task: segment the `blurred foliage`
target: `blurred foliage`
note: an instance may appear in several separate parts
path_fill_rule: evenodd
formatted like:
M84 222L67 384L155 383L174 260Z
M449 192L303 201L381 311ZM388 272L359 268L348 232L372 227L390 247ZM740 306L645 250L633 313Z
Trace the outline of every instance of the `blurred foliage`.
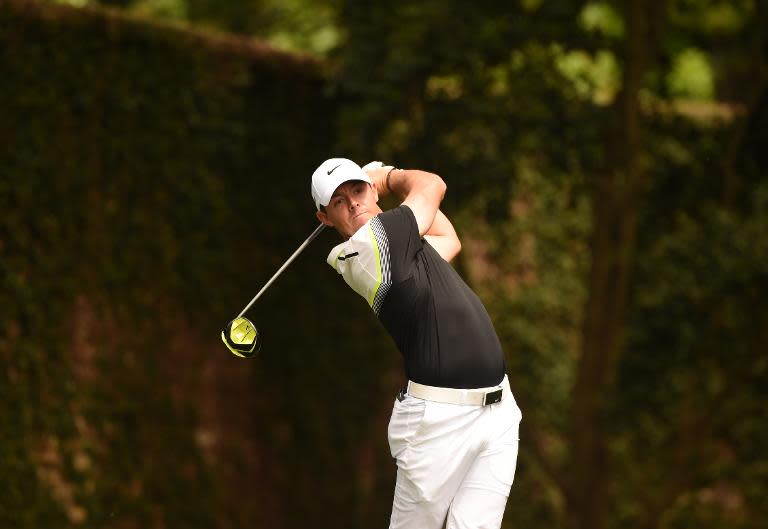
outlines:
M127 12L147 17L187 22L216 31L254 36L280 49L298 52L308 52L321 57L337 46L341 38L340 29L335 22L338 0L115 0L49 0L53 2L81 7L98 5L121 8Z
M336 78L337 89L353 103L343 108L339 146L359 157L371 157L437 171L449 182L445 206L465 241L461 266L490 307L508 354L511 378L524 411L521 455L516 490L509 499L506 527L569 526L577 506L569 503L572 390L578 364L591 251L591 210L597 176L610 167L617 142L613 117L626 68L624 8L617 2L499 3L423 2L346 3L341 15L350 37L336 55L343 66ZM754 243L768 229L754 193L765 186L765 171L757 168L766 142L760 127L766 116L765 40L759 40L767 13L753 2L670 1L646 30L660 41L640 86L642 144L639 161L645 175L644 197L633 197L640 205L624 347L606 403L604 427L610 455L608 502L601 505L609 527L758 527L768 513L754 491L768 491L764 470L766 459L748 447L768 440L768 431L745 417L755 417L764 392L756 385L765 369L766 266ZM675 360L669 344L671 329L685 330L689 361ZM711 318L722 311L734 327L715 340ZM737 87L754 74L759 104ZM721 420L712 414L727 402L740 411ZM730 420L750 434L735 435L722 428ZM683 107L682 100L714 101L718 104ZM680 304L701 289L698 307ZM740 396L727 391L726 379L745 390ZM707 385L719 380L722 388L706 393ZM688 259L707 259L692 271ZM378 25L361 24L366 17L382 20ZM730 187L738 187L738 197L726 199ZM741 244L726 235L739 230ZM738 383L751 371L751 384ZM658 326L643 316L649 310Z
M707 100L712 98L714 90L714 85L711 67L705 54L694 48L687 48L674 57L672 67L668 75L668 91L674 97Z
M220 331L315 226L306 176L327 153L332 137L316 134L316 123L333 119L334 103L324 98L319 63L282 54L244 40L195 32L93 9L80 11L18 1L0 1L0 167L0 288L1 422L0 465L5 489L0 502L0 526L19 528L60 527L297 527L343 508L358 523L389 510L391 463L381 434L398 380L398 357L370 314L358 310L354 293L338 287L336 274L322 265L335 236L326 233L270 290L250 314L264 333L264 351L258 361L238 361L219 342ZM339 363L373 368L361 373L338 370ZM331 308L336 317L327 321L316 317Z
M625 34L625 26L623 16L608 2L588 2L584 6L580 13L579 20L580 25L587 31L601 34L612 39L621 39Z
M278 0L211 2L202 0L66 1L78 5L112 4L131 13L19 9L21 0L0 2L0 102L2 154L0 255L3 289L1 342L4 432L0 473L11 478L0 506L0 522L17 527L59 526L87 513L84 526L285 527L386 525L395 472L384 441L388 407L401 375L392 344L330 270L307 287L334 236L324 234L251 313L265 333L265 355L248 365L223 357L216 332L310 231L305 175L329 152L437 171L449 182L444 207L461 234L465 247L456 265L486 302L507 352L510 378L524 414L520 460L503 527L565 527L571 525L572 409L592 264L596 182L616 158L616 119L628 66L626 2L604 1L519 2ZM669 0L642 4L653 13L644 40L648 66L640 82L640 165L645 179L639 203L624 340L600 429L608 441L608 500L602 506L608 527L758 528L768 516L764 379L768 368L768 180L768 90L765 1ZM257 37L276 46L325 58L322 65L231 40L140 21L152 16Z
M671 527L695 525L710 527L758 527L765 513L763 503L768 476L764 457L757 448L768 440L768 433L759 422L760 409L767 396L764 380L768 372L768 312L762 309L768 289L768 186L764 181L755 187L752 199L755 214L745 218L704 199L697 211L678 211L668 230L646 248L638 262L638 290L632 318L632 337L619 375L622 389L613 405L613 423L616 429L615 459L622 475L628 478L616 483L616 495L632 499L621 513L628 523L640 512L665 510L663 522ZM656 499L646 491L660 485L664 493Z

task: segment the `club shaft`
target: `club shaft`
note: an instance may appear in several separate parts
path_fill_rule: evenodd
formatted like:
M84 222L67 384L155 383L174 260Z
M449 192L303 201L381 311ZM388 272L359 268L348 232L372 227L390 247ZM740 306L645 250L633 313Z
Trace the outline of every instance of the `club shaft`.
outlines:
M325 225L321 223L310 235L294 252L261 289L241 312L237 317L243 316L250 308L268 288L293 261L320 233L325 227Z

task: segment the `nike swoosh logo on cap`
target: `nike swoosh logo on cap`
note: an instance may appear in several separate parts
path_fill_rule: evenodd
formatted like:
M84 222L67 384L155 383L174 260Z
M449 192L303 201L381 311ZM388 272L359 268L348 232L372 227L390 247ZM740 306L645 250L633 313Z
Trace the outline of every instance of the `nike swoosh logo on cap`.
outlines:
M328 175L332 175L330 174L337 169L342 164L340 164L338 165L332 169L327 172Z

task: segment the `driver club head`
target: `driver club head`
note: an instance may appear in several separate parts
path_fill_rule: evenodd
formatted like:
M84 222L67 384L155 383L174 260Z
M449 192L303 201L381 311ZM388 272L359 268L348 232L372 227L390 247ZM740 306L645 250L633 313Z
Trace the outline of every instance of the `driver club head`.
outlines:
M317 237L326 226L321 223L274 274L241 312L239 316L227 324L222 331L221 336L223 342L230 351L237 356L244 358L252 358L259 353L261 346L261 338L258 331L251 321L243 316L248 310L290 264L304 249L309 244Z
M255 356L259 353L261 346L261 337L259 332L250 320L244 317L238 317L228 323L223 329L221 334L222 340L229 350L237 356L244 358L251 358Z

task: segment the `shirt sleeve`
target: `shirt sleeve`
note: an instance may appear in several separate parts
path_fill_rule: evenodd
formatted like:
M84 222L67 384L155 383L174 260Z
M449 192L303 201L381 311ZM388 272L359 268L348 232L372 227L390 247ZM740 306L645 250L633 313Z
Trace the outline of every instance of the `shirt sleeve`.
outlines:
M344 279L346 283L366 300L377 315L391 286L413 276L417 257L425 244L419 235L417 222L413 213L408 206L402 205L397 208L380 214L370 220L346 241L335 247L328 256L327 261Z
M387 245L387 255L382 255L382 261L387 258L391 274L391 283L397 283L406 279L412 275L417 255L422 251L424 242L419 233L417 221L411 209L406 204L377 215L386 235Z
M389 264L389 249L386 234L378 217L373 217L345 242L335 247L328 256L327 261L343 278L352 289L363 297L377 314L392 282Z

